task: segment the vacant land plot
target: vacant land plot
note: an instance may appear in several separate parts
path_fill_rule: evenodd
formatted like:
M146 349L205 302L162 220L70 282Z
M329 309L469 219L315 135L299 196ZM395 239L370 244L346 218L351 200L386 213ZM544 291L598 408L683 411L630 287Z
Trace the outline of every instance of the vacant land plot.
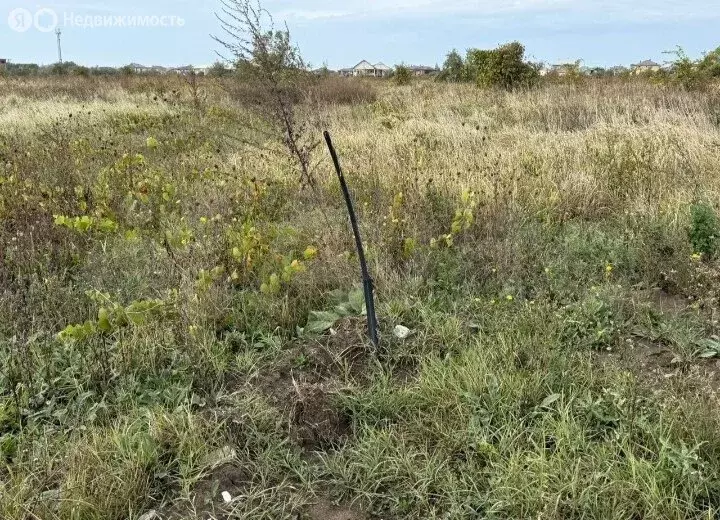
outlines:
M493 518L700 519L720 516L719 314L720 265L716 259L720 186L720 93L685 93L637 81L545 86L528 92L507 93L424 81L404 87L358 83L311 109L332 133L355 198L377 292L382 344L374 351L366 339L357 260L339 187L324 149L314 149L316 186L300 186L297 169L271 137L257 145L262 129L224 87L208 80L193 86L176 77L147 80L0 80L0 466L0 519L364 519ZM392 333L398 324L411 330L403 340Z

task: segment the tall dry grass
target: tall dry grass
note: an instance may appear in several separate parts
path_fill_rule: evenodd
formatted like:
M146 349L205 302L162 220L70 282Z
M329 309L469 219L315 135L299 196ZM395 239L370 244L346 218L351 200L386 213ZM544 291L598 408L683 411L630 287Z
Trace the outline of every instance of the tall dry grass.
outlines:
M720 96L661 89L644 83L614 83L577 87L562 85L515 93L482 91L470 86L421 84L400 88L387 88L377 102L363 109L338 109L333 120L333 131L342 148L349 169L361 177L380 172L384 180L402 189L429 182L451 189L463 186L476 190L488 207L499 201L533 210L588 217L608 212L675 213L699 196L716 197L720 192L719 168L720 152Z

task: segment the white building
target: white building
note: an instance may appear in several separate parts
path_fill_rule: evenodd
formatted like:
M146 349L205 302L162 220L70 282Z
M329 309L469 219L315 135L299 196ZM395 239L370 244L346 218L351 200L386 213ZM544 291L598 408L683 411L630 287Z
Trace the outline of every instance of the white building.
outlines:
M381 62L373 65L368 60L363 60L351 68L346 68L339 71L340 75L344 76L365 77L386 77L390 76L392 69Z

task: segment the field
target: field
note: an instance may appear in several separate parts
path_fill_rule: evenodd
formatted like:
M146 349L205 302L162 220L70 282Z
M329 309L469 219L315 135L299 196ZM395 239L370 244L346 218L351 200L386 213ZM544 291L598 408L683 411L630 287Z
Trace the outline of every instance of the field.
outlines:
M639 80L599 80L576 84L551 84L512 93L421 80L403 87L384 82L330 84L323 103L299 108L312 113L318 140L324 127L331 132L356 203L376 290L382 344L375 350L367 339L357 258L340 189L325 148L313 150L316 184L303 187L296 166L270 136L257 147L260 122L218 81L163 77L109 79L0 79L0 452L0 518L9 520L234 519L707 519L720 517L720 316L720 263L716 260L720 187L720 89L692 93Z

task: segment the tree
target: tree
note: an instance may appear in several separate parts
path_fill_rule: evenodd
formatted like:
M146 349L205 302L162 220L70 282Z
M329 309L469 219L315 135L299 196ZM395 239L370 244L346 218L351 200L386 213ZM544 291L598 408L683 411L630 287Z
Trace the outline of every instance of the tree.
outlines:
M535 67L524 61L525 47L517 41L501 46L491 51L480 51L476 80L479 86L487 87L495 86L510 90L516 88L530 86L537 80L538 72Z
M50 75L66 75L70 73L77 68L77 64L71 61L65 61L67 62L53 64L50 68Z
M672 62L674 72L673 77L674 81L684 88L690 90L700 88L703 82L703 78L698 69L698 64L692 60L690 58L681 46L677 46L674 51L666 51L665 54L675 55L675 58Z
M225 66L223 62L218 60L214 62L208 70L207 74L212 77L222 77L227 76L233 72Z
M530 86L536 82L539 75L537 66L529 63L524 60L525 47L518 42L513 42L492 50L480 49L468 49L465 62L455 49L448 54L442 70L440 78L446 81L471 81L482 87L498 87L506 89L513 89L526 86Z
M467 80L481 84L480 78L490 66L491 50L469 49L467 52L465 63L465 76Z
M320 142L312 138L310 121L301 115L298 106L304 94L308 92L315 77L306 71L306 66L297 47L292 42L288 28L276 30L270 13L255 0L222 0L222 13L217 15L225 34L223 38L213 36L231 55L231 61L237 64L238 80L244 84L238 91L243 102L274 128L274 135L280 136L286 150L299 166L301 184L314 184L310 159L311 154ZM261 127L255 127L256 133L268 136Z
M452 82L458 82L465 81L466 77L465 63L464 63L463 59L456 49L454 49L447 55L440 74L439 79Z
M720 77L720 46L714 50L706 54L703 59L699 62L698 67L700 72L708 77L713 78Z
M397 65L395 71L393 78L395 82L399 85L406 85L410 83L412 79L412 73L409 68L404 65Z
M82 66L78 66L73 69L72 68L72 73L75 75L83 77L88 77L90 74L90 70L88 67Z

